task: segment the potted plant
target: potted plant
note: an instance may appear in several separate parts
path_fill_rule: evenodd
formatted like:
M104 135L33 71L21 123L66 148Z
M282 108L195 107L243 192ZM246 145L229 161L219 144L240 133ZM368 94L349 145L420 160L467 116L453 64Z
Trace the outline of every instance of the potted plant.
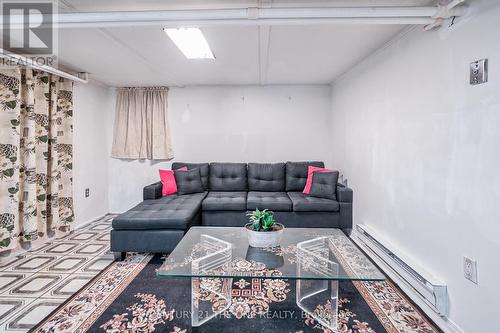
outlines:
M246 232L248 237L249 245L253 247L273 247L278 246L284 229L283 225L275 221L273 212L266 209L262 210L256 209L256 210L247 214L249 216L250 222L245 225Z

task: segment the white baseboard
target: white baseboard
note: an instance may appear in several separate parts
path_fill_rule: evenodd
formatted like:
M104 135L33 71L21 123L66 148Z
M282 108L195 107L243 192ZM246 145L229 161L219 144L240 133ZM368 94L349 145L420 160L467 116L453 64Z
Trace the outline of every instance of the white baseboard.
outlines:
M355 236L356 231L354 230L350 238L364 251L366 255L372 259L391 280L415 303L438 327L446 333L465 333L455 322L448 318L440 316L435 310L428 305L408 282L401 279L397 273L393 269L377 256L371 255L371 251Z
M86 221L82 223L77 224L73 230L81 229L82 228L94 222L103 218L110 213L105 213L105 214L91 219Z
M448 322L447 322L450 327L450 332L453 333L465 333L455 322L449 319L448 318Z

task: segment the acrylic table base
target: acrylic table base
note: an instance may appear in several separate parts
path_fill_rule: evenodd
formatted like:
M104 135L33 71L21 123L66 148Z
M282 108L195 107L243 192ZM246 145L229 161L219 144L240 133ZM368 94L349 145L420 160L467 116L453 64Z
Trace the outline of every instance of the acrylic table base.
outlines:
M232 244L208 235L200 235L200 246L203 250L201 255L192 261L192 269L193 277L191 279L191 321L193 327L197 327L227 310L231 304L231 300L232 278L200 277L195 277L196 275L200 275L219 270L226 265L231 262L232 256Z
M231 305L231 294L232 278L191 278L191 319L192 327L198 327L213 318L227 310Z
M338 304L338 280L331 278L338 276L339 268L331 251L331 240L327 237L321 237L298 243L297 246L297 268L296 293L296 302L298 307L321 324L335 331L337 328ZM307 276L309 279L300 279L301 276Z
M299 308L322 325L335 331L337 328L338 304L338 281L330 280L296 280L296 303Z

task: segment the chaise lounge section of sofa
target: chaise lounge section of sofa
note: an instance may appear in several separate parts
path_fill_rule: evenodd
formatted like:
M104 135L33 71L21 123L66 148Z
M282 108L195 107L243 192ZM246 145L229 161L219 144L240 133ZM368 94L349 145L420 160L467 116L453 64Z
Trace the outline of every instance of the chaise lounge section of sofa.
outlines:
M289 227L316 228L339 228L349 234L352 227L352 210L353 194L352 190L337 183L336 200L314 197L301 193L306 183L309 166L324 167L324 163L319 161L309 162L261 163L185 163L177 162L172 165L173 171L186 165L188 169L199 168L203 186L205 192L191 194L162 196L162 183L158 182L147 186L143 190L144 201L114 219L111 234L111 249L117 259L123 258L126 252L141 252L164 253L171 252L189 228L194 225L219 226L243 226L247 221L247 212L259 208L273 211L277 221Z

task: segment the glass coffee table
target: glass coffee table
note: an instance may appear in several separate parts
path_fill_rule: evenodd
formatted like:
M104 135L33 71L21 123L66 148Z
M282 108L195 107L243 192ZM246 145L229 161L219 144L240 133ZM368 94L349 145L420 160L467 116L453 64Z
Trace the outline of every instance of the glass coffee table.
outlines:
M227 310L231 305L231 295L233 279L255 278L260 279L288 279L296 281L296 302L299 308L323 325L334 330L337 328L338 295L338 281L382 281L386 278L340 229L307 228L285 228L280 246L269 248L254 248L249 246L245 229L241 227L192 227L187 233L157 272L159 277L183 277L191 279L191 319L193 328L199 326Z

